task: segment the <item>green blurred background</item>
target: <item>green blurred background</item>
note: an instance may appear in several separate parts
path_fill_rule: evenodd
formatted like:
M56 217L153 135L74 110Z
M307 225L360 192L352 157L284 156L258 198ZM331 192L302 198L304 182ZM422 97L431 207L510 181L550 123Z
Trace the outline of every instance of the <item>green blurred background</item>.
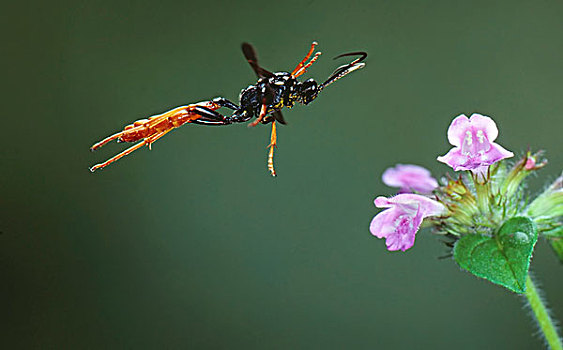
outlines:
M419 233L415 247L405 253L391 253L367 229L376 210L372 202L376 195L394 193L379 181L384 169L398 162L422 164L438 176L450 169L434 160L449 149L445 133L452 118L461 113L479 112L494 117L500 129L499 143L519 154L529 148L545 148L551 164L531 181L530 190L539 190L562 171L563 7L562 1L304 1L155 1L151 2L105 1L24 2L5 4L2 17L3 103L0 264L2 310L1 341L5 348L71 348L316 349L320 348L439 349L526 349L543 347L521 298L462 271L449 259L436 259L447 253L446 247L426 231ZM278 178L271 178L265 167L270 128L184 126L158 141L151 152L143 149L100 172L89 174L88 167L117 153L124 145L110 144L94 154L88 151L90 145L133 121L180 105L221 96L236 100L241 89L256 81L239 48L244 40L255 44L263 66L272 70L292 70L315 39L324 54L306 75L323 81L339 63L330 59L344 52L364 50L370 53L365 67L328 88L313 104L284 112L289 125L278 127L279 147L275 156ZM563 321L563 269L544 241L539 241L531 268L543 286L554 316Z

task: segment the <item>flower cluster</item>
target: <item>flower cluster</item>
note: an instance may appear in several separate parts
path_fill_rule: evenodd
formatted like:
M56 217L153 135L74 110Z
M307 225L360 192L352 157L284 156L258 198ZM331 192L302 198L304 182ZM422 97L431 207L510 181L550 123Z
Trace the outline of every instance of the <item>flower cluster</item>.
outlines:
M478 234L492 237L508 219L521 215L529 217L534 221L540 232L551 233L559 239L562 226L560 220L563 210L563 191L561 187L561 178L544 193L530 203L524 197L522 182L530 174L546 164L541 157L541 152L534 154L527 152L522 159L510 167L503 160L513 157L513 153L494 142L498 135L497 126L491 118L480 114L474 114L469 118L462 114L453 120L447 131L448 142L454 147L444 155L436 159L450 166L455 171L464 171L458 176L445 178L441 187L428 171L420 166L400 164L385 171L382 177L383 182L390 186L399 188L399 194L390 198L378 197L374 200L376 207L385 209L374 217L370 225L370 232L377 237L386 239L387 249L391 251L400 250L405 251L413 246L416 234L423 222L427 222L433 229L435 233L452 236L456 239L466 234Z
M385 209L372 218L370 232L378 238L385 238L388 251L407 250L414 245L416 234L423 224L444 237L443 242L452 249L450 255L458 266L477 277L482 278L516 293L525 295L550 348L561 349L563 343L537 292L529 273L531 259L539 236L547 240L563 264L563 174L559 177L538 196L531 201L526 194L524 181L527 176L546 165L541 152L533 153L529 151L519 160L511 164L509 160L514 154L494 142L498 135L497 125L490 117L474 114L469 118L462 114L453 120L447 131L448 141L454 146L446 154L436 159L461 172L454 177L446 176L438 183L428 170L416 165L400 164L383 172L383 182L390 186L399 188L399 194L389 198L379 197L375 199L376 207Z

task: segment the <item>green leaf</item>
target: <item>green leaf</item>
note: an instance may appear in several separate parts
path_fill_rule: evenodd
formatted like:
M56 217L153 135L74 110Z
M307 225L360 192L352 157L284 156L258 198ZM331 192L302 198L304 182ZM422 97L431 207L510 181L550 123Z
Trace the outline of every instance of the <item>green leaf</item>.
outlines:
M550 243L552 248L558 257L561 263L563 263L563 238L555 238L553 239L549 239L549 243Z
M493 283L503 286L517 293L524 293L526 279L533 250L538 238L537 228L532 220L526 217L515 217L506 221L494 236L488 236L476 234L464 235L456 242L454 249L454 257L459 266L477 276L488 280Z

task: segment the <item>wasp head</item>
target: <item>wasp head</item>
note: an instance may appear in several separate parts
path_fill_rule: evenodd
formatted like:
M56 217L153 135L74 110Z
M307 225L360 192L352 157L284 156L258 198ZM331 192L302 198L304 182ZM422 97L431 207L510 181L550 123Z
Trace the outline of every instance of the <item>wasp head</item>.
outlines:
M309 79L297 85L298 92L298 99L300 103L306 105L313 101L317 96L319 92L319 87L317 83L314 79Z

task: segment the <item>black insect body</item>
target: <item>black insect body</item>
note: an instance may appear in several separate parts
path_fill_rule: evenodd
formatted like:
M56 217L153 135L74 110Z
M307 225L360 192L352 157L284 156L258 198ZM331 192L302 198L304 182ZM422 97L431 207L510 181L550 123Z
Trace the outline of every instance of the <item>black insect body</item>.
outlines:
M248 126L254 126L259 123L266 124L276 121L286 124L281 111L284 107L292 108L297 103L306 105L312 102L323 88L353 71L364 67L365 63L361 63L368 55L364 52L356 52L344 54L336 57L353 56L361 57L348 64L339 67L323 84L318 84L313 78L300 83L296 78L305 73L321 54L318 51L306 65L305 63L311 56L317 43L314 42L306 56L291 73L287 72L280 72L272 73L259 66L254 48L249 43L243 43L242 48L244 55L259 78L255 85L251 85L241 91L239 97L240 107L225 98L217 98L212 101L222 106L233 109L234 113L230 117L223 116L215 110L211 110L200 119L193 122L197 124L214 125L224 125L249 121L254 117L258 118Z
M275 72L272 77L266 78L260 78L256 85L251 85L242 91L239 97L242 113L247 121L253 117L259 117L262 107L263 102L267 105L266 110L266 115L261 122L267 124L275 120L285 125L285 121L280 116L281 112L276 120L271 114L286 107L291 109L296 102L307 104L311 102L314 97L304 98L306 93L311 96L314 95L304 87L314 85L313 89L316 90L317 84L312 78L305 83L301 83L288 72Z

